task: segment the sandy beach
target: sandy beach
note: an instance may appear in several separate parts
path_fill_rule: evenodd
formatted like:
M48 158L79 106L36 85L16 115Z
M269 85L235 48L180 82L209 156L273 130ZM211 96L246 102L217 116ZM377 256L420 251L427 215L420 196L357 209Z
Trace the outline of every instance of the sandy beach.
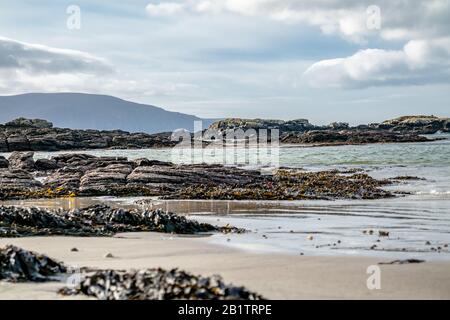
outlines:
M0 246L11 244L30 250L46 254L71 266L123 269L163 267L164 268L180 268L196 274L207 275L220 274L225 281L238 285L244 285L270 299L450 299L450 262L427 262L419 264L391 265L381 265L381 290L368 290L366 282L369 275L366 273L368 266L390 261L383 258L301 256L280 254L256 254L210 243L206 237L192 237L170 236L153 233L129 233L120 234L113 238L40 237L0 239ZM55 291L65 284L58 282L38 284L34 283L13 284L2 282L0 286L0 299L63 299ZM115 258L105 258L105 253L112 253ZM70 252L73 247L77 248L79 252Z

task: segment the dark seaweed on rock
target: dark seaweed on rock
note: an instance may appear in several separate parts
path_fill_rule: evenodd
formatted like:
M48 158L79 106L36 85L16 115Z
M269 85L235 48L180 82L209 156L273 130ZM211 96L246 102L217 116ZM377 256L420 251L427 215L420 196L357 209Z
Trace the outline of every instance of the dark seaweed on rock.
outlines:
M0 248L0 280L16 282L30 281L39 282L55 280L56 276L67 271L66 267L62 264L51 259L46 256L19 248L14 246L7 246L4 248Z
M293 170L279 170L271 179L267 179L264 183L259 183L249 184L242 186L229 186L225 185L215 186L206 185L190 186L183 188L179 191L164 197L166 199L206 199L229 200L244 200L248 199L257 200L292 200L315 199L329 200L336 199L373 199L393 197L393 194L380 188L381 186L390 184L392 182L385 180L377 180L366 174L360 173L349 176L342 175L332 171L314 172L308 172Z
M102 236L111 236L119 232L138 232L147 231L185 234L193 234L201 232L243 232L245 230L231 227L218 227L205 223L201 223L173 213L167 213L160 210L136 210L114 209L107 206L99 205L71 211L58 210L52 211L38 208L0 207L0 237L10 237L44 235Z
M58 292L64 295L82 294L104 300L160 300L183 299L197 300L201 299L228 300L260 300L261 296L242 287L225 284L220 276L206 277L196 276L177 269L167 271L163 269L148 269L133 271L93 270L81 268L81 281L73 288L65 287ZM40 282L62 280L61 276L68 274L69 270L66 266L44 255L29 251L13 246L0 247L0 280L15 282Z
M111 270L103 270L82 274L82 281L74 288L64 288L59 291L64 295L73 295L82 294L104 300L171 300L175 299L192 300L208 299L209 300L259 300L263 298L259 295L249 291L245 288L225 284L220 276L206 277L196 276L177 269L173 269L168 271L159 268L157 269L148 269L128 272Z

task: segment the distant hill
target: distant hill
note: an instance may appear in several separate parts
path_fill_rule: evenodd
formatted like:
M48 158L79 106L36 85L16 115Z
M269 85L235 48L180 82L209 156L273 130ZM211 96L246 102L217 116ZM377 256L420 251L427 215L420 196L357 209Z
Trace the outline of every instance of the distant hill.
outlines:
M181 128L192 130L194 121L203 120L195 116L176 112L170 112L156 106L134 103L111 96L76 93L31 93L12 96L0 96L0 123L4 123L19 117L44 119L53 122L55 127L78 129L90 129L107 130L120 129L131 132L144 132L149 133L168 132ZM209 125L214 121L205 119L202 123L204 127Z

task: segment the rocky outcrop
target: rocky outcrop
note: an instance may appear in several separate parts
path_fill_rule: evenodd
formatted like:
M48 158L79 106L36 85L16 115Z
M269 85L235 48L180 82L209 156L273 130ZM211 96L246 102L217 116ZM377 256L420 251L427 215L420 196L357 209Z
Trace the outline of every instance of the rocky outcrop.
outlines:
M279 120L257 119L249 119L231 118L218 121L212 124L209 129L217 131L221 133L225 133L229 130L243 129L244 131L252 129L257 130L264 129L268 130L273 129L277 129L281 132L300 131L305 131L310 130L314 128L314 126L310 124L308 120L304 119L299 119L287 121Z
M53 124L52 123L45 120L39 119L33 119L19 118L6 123L5 124L6 127L15 127L36 128L52 128Z
M132 149L170 147L174 146L177 142L171 140L171 133L148 134L142 133L131 133L119 130L106 131L92 130L78 130L63 128L55 128L51 123L44 120L36 119L33 120L21 118L12 121L0 126L0 152L25 151L49 151L72 150L103 149Z
M422 142L430 141L428 138L414 134L401 134L393 132L369 130L365 131L349 131L351 130L341 131L324 130L320 131L311 131L304 133L291 133L280 136L280 142L288 144L304 144L327 145L354 144L386 143Z
M5 169L0 170L0 178L2 182L0 189L0 199L76 196L155 196L176 199L242 199L253 200L332 199L369 199L391 197L391 193L380 188L390 181L378 181L364 174L350 176L332 171L311 173L297 170L279 170L273 175L262 175L260 171L242 169L228 166L203 164L189 165L179 165L157 161L143 161L134 162L122 157L98 157L82 154L62 154L48 160L58 168L42 171L38 165L30 171ZM32 177L39 176L39 181Z
M235 118L218 121L212 124L206 132L203 143L207 144L211 142L209 138L218 136L224 138L231 133L235 133L237 129L248 135L252 130L256 130L256 136L262 133L258 130L266 130L270 141L272 129L278 129L282 142L291 143L317 143L317 139L324 143L334 143L338 141L342 143L412 142L430 141L423 139L417 138L417 134L444 132L450 132L450 120L446 118L439 118L431 116L410 116L386 121L380 124L363 125L352 127L347 123L341 122L334 122L326 126L316 126L311 124L305 119L301 119L286 121L280 120L246 119ZM33 120L21 118L0 126L0 152L25 151L51 151L101 149L131 149L175 147L179 141L172 140L172 133L147 134L143 133L131 133L120 130L103 131L93 130L76 130L64 128L56 128L50 123L44 120ZM315 138L311 139L311 135L302 137L300 135L314 131ZM338 134L343 131L349 136L348 139ZM318 131L324 132L320 138Z
M236 139L230 134L240 129L243 134L249 136L253 129L254 131L252 136L260 136L265 133L261 129L267 131L267 137L269 142L271 138L271 131L274 129L279 129L280 143L325 145L332 144L357 144L380 143L417 142L433 141L433 139L425 138L418 134L435 133L439 131L449 132L450 123L448 119L420 116L416 117L404 117L384 122L381 124L361 125L352 127L347 123L341 122L334 122L326 126L316 126L303 119L290 121L253 119L227 119L216 122L210 126L207 132L207 136L215 139ZM244 136L237 139L244 139Z
M433 134L439 131L444 132L450 132L450 118L441 118L434 116L428 116L420 115L418 116L405 116L385 121L380 124L372 124L371 127L374 128L392 131L395 132L406 133L429 134Z

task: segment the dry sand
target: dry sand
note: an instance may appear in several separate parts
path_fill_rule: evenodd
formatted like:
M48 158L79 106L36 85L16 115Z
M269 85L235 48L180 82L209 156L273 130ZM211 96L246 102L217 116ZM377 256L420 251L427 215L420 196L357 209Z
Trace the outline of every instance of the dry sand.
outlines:
M40 237L9 239L0 239L0 245L13 244L26 249L44 253L71 266L82 266L123 269L160 267L167 268L177 267L197 274L206 275L221 274L225 281L240 285L244 285L270 299L450 299L450 262L428 262L420 264L396 265L381 265L381 290L368 290L366 283L369 276L366 272L368 267L387 260L374 258L344 257L315 257L278 254L257 254L212 244L202 237L190 237L170 236L152 233L132 233L119 235L113 238ZM39 284L31 283L13 284L0 282L0 299L62 299L55 293L58 288L62 287L63 283L49 283ZM111 252L115 258L105 258L104 254ZM79 248L79 252L70 252L73 247Z

